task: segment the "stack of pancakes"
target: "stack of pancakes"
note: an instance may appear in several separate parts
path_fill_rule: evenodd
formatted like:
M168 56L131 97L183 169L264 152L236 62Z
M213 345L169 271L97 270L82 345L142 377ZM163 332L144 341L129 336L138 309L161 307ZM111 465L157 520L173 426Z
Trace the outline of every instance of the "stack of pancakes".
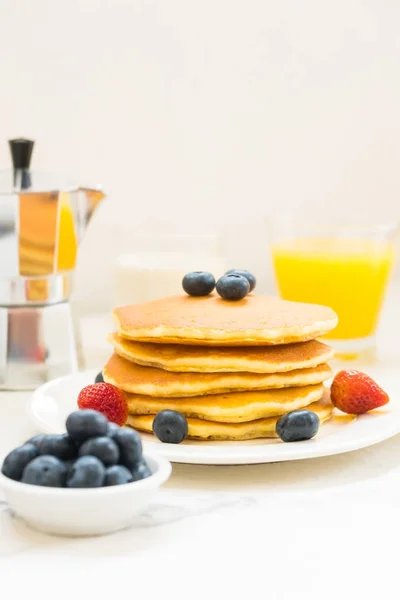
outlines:
M332 372L327 362L333 355L331 348L315 339L333 329L337 323L337 315L328 307L284 301L278 298L249 295L241 301L227 301L213 294L206 297L175 296L146 303L121 307L113 310L118 332L108 336L115 352L103 369L104 380L115 385L126 393L129 409L128 424L139 430L151 432L153 418L160 410L171 409L179 411L187 417L189 438L203 440L242 440L276 436L275 425L281 415L295 409L307 407L317 413L321 422L329 419L333 407L325 397L323 382L331 377Z

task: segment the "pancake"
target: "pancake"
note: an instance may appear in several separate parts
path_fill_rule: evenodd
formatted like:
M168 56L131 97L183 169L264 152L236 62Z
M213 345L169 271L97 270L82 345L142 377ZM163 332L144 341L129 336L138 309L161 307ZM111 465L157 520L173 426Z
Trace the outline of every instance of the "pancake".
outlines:
M173 399L157 398L140 395L127 395L128 409L130 414L135 415L156 414L164 409L177 410L188 418L196 418L213 421L231 423L247 422L274 416L278 416L290 411L305 407L321 399L324 392L324 385L318 385L293 388L219 394L205 396Z
M332 358L334 351L328 346L315 340L286 345L249 347L215 347L166 344L153 344L128 340L114 333L108 337L108 341L112 344L116 353L126 359L141 365L155 367L175 372L206 372L210 373L221 372L274 373L314 367L324 363Z
M266 297L255 295L249 295L239 301L224 300L215 294L206 297L174 296L139 304L116 308L113 313L119 334L128 339L148 342L205 345L264 345L285 344L310 340L325 334L336 326L338 319L333 310L323 306L285 301L277 297Z
M283 373L269 374L235 373L176 373L164 370L138 365L115 354L108 361L103 370L104 381L112 384L126 392L159 397L185 397L248 390L258 390L274 388L293 387L319 384L328 379L332 376L332 371L328 364L320 365L314 368L296 370Z
M188 418L188 438L204 441L209 440L229 440L233 441L246 440L260 438L276 438L277 436L275 429L278 416L241 423L220 423L194 418ZM127 424L136 429L147 432L152 432L153 415L129 415ZM333 406L329 401L321 400L310 405L308 408L318 414L321 423L325 422L331 417Z

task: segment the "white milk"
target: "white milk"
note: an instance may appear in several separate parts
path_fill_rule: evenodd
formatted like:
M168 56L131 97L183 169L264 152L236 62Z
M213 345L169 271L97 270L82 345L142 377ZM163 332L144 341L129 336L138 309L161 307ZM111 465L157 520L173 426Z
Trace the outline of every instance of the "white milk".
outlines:
M187 272L199 270L212 272L217 280L226 270L223 259L217 256L167 251L159 251L157 252L142 252L120 255L116 261L114 273L114 305L121 305L150 301L161 297L183 293L182 286L182 279Z

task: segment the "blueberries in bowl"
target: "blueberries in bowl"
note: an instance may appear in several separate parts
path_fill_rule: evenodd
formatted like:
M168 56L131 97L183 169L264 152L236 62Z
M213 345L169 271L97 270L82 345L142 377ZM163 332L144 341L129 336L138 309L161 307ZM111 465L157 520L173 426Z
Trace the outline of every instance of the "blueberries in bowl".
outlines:
M42 442L46 436L43 434L39 434L35 436L34 436L31 438L26 442L24 443L31 443L37 446L39 449Z
M243 299L250 291L250 286L249 282L247 278L241 275L234 273L222 276L218 281L216 287L216 291L223 299L228 300L233 300L235 301Z
M66 423L67 433L35 436L23 445L11 451L4 460L1 471L4 476L22 483L46 487L77 488L94 488L126 484L144 479L152 474L143 456L141 438L135 430L127 427L122 427L110 422L98 411L86 409L69 414Z
M97 457L106 467L115 465L119 462L120 454L119 447L115 441L109 437L105 436L100 436L102 437L91 438L85 441L79 448L79 457L87 455Z
M39 455L51 455L63 460L73 459L76 455L76 446L68 434L62 434L58 435L47 435L43 437L39 447Z
M90 409L86 409L82 410L76 411L69 415L66 421L66 428L71 438L77 442L80 442L92 437L103 436L107 434L108 426L108 420L104 415L97 411Z
M48 455L43 455L37 457L27 464L23 472L21 480L24 483L47 487L64 487L68 470L66 465L57 457Z
M29 442L11 451L4 460L2 467L2 474L16 481L20 481L25 468L29 463L31 461L37 457L39 452L37 446Z
M188 431L188 424L184 415L177 411L165 409L159 412L154 418L152 428L154 433L159 440L165 443L179 444L187 437Z
M131 471L125 467L121 465L114 465L106 469L105 477L104 486L109 486L120 485L128 483L134 481Z
M110 422L108 424L107 435L108 437L113 438L114 434L121 429L120 428L116 423Z
M137 463L131 473L133 482L134 481L138 481L142 479L144 479L150 476L151 472L146 462L145 462L143 458L139 463Z
M236 274L246 278L248 280L249 284L250 287L249 292L251 292L255 289L256 285L256 279L254 275L247 270L236 269L232 269L228 271L224 274L227 275Z
M198 271L196 272L192 272L185 275L182 281L182 286L184 290L188 295L200 297L209 295L215 288L215 278L211 273L203 271Z
M113 439L118 445L120 453L120 458L119 463L131 470L135 468L135 465L142 459L142 443L139 434L133 429L123 427L113 435Z
M104 483L106 470L104 464L99 459L94 456L82 456L75 461L68 471L68 476L66 482L66 487L71 488L89 488L102 487Z

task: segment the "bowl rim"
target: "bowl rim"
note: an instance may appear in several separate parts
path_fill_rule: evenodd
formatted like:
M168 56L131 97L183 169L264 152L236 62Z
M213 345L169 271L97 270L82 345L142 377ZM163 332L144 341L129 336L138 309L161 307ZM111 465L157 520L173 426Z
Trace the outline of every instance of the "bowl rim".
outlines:
M149 467L156 470L148 477L138 481L119 485L96 488L61 488L40 486L19 482L5 476L1 471L2 462L0 465L0 490L6 491L10 490L28 495L52 497L58 497L62 495L70 497L79 498L83 495L102 496L121 494L131 491L137 490L139 492L147 487L161 486L170 476L172 469L171 463L163 456L144 453L143 458L150 463Z

